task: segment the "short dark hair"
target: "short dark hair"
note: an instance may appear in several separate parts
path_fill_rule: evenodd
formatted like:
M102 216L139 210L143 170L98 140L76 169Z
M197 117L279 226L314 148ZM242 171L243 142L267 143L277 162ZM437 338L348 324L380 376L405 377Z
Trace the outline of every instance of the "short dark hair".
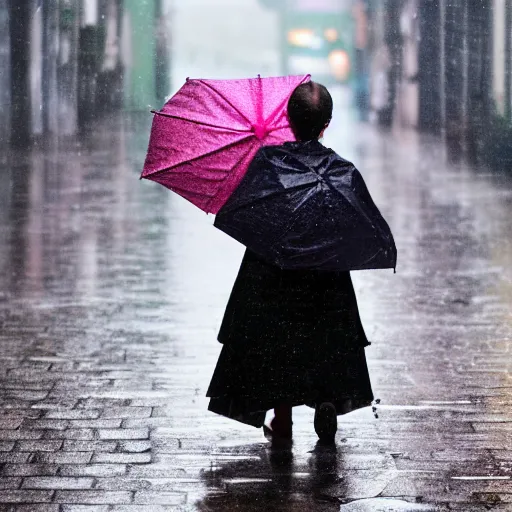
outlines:
M306 141L317 139L320 135L322 131L330 121L332 116L333 104L332 98L326 87L313 81L309 81L298 86L293 92L289 100L287 109L289 122L297 140Z

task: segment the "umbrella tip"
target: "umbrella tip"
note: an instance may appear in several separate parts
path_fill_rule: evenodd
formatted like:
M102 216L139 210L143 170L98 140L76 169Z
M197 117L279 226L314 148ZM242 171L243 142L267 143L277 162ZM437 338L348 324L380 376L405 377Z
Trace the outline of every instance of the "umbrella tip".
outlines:
M187 77L186 80L187 83L190 79L190 77Z
M156 114L158 112L154 109L153 108L150 112L153 114Z
M261 79L261 75L259 74L257 75L258 79Z

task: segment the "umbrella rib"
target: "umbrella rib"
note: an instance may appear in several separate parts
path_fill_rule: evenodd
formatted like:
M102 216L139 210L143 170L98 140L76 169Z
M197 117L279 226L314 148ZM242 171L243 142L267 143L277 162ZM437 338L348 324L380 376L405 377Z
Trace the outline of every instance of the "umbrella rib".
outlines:
M192 191L182 187L178 186L172 185L171 190L172 190L178 193L182 192L194 197L201 198L207 197L209 202L215 196L213 193L213 195L201 192L202 193Z
M222 129L232 132L237 133L241 133L250 132L250 129L236 129L224 126L217 125L201 121L170 114L162 112L155 112L155 115L159 115L165 117L176 119L204 126Z
M250 155L254 148L250 147L249 148L238 160L234 165L233 168L234 168L241 164L240 163ZM228 173L222 181L225 182L228 178L229 180L230 175ZM212 202L214 198L212 197L211 196L209 203L210 207Z
M179 173L180 177L182 175L187 175L204 180L204 176L199 177L193 172L188 171L184 170L180 170ZM211 178L209 178L209 181L216 182L224 181L225 177L222 178L217 179ZM154 172L151 176L153 176L161 172L164 172L173 168L168 168L161 171ZM224 172L222 171L217 171L220 172Z
M373 253L371 257L368 258L363 262L358 266L362 266L365 265L369 263L376 258L377 255L382 252L382 248L379 248L378 250Z
M250 205L254 205L262 201L265 201L269 199L274 197L274 196L282 194L283 190L278 190L268 194L264 196L259 197L247 202L242 205L237 207L230 211L236 211L242 208L246 208ZM312 183L305 183L307 184L295 185L297 186L287 188L285 192L292 191L296 191L305 188L311 187Z
M166 172L186 163L190 163L226 150L233 146L237 145L255 136L252 133L247 136L237 141L204 154L198 155L197 157L191 158L182 162L180 162L170 166L151 173L147 176L154 176Z
M304 198L301 202L301 204L297 210L295 210L293 217L286 228L279 236L279 238L275 238L273 245L274 247L278 242L278 240L285 236L294 226L295 223L298 218L300 213L300 209L304 204L304 203L307 198ZM314 194L314 191L311 192Z
M273 128L268 131L268 133L273 133L271 132L277 131L283 129L289 128L289 125L282 125Z
M202 84L206 87L208 88L216 94L221 98L229 105L241 116L250 124L248 125L252 125L251 121L238 109L223 95L220 93L214 88L203 80L198 80L198 82Z

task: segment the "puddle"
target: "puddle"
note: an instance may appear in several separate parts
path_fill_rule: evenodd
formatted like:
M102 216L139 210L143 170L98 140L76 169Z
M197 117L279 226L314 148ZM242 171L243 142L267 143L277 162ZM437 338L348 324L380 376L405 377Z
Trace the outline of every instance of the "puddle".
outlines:
M256 483L254 484L263 483L268 483L272 481L272 479L258 478L233 478L229 479L225 479L222 481L226 484L245 484Z
M340 512L414 512L418 511L427 512L434 512L438 509L431 505L411 503L406 501L393 499L379 498L372 498L359 500L340 506Z
M509 476L459 476L455 477L450 477L454 480L509 480L512 478Z
M471 405L475 402L473 402L469 400L459 400L455 401L420 401L420 404L425 405Z

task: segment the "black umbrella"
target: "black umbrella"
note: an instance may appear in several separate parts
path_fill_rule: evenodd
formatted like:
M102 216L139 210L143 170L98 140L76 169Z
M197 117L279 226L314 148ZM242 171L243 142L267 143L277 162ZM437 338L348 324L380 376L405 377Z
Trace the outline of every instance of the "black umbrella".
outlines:
M226 233L269 262L286 269L352 270L396 267L397 252L393 237L388 225L375 205L359 172L353 165L317 141L303 142L288 142L281 146L271 146L260 149L239 186L216 216L215 226Z

